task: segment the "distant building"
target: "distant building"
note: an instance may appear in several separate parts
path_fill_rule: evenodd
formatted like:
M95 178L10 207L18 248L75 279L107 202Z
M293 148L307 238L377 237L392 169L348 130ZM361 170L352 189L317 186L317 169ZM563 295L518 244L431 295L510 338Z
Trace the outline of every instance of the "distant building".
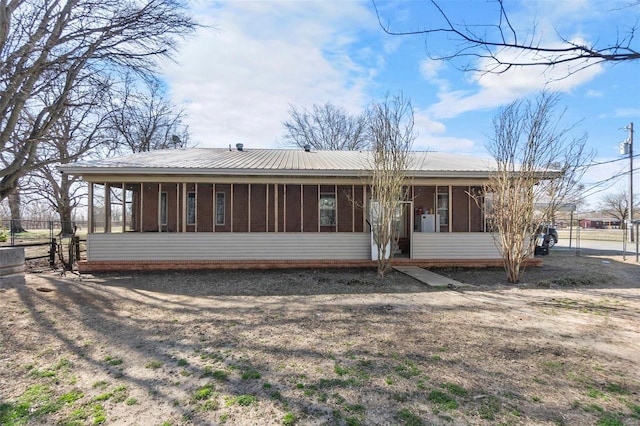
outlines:
M582 229L620 229L620 220L615 219L611 218L592 218L588 219L587 218L579 220L579 224Z

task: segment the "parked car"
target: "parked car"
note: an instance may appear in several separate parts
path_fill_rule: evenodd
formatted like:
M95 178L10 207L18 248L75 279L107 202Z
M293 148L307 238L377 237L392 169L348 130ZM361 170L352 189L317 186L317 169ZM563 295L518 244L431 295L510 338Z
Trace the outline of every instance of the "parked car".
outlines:
M554 225L544 224L539 226L536 235L544 235L548 243L549 248L553 247L558 241L558 232Z

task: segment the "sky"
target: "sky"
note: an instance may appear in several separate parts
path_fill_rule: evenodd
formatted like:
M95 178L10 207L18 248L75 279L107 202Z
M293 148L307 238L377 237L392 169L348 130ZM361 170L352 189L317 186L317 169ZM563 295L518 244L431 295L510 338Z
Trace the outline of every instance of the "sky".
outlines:
M492 120L499 110L514 100L533 96L544 89L558 92L560 96L557 113L564 111L561 124L571 128L576 137L586 133L589 147L597 152L595 160L606 164L591 167L583 179L590 204L596 204L600 195L629 188L627 174L604 185L594 185L629 169L629 158L619 154L619 144L628 138L629 132L624 130L632 121L640 129L640 60L595 65L570 73L566 67L522 67L500 74L465 72L461 68L482 66L474 59L439 61L430 59L428 53L443 55L454 53L460 42L448 37L427 38L423 35L395 36L386 34L379 24L373 2L365 0L294 0L230 1L190 0L189 4L195 17L204 26L183 42L173 61L162 64L161 73L172 101L184 109L192 143L200 147L227 147L242 142L246 148L283 148L284 126L291 107L310 109L315 104L332 103L355 115L365 109L370 103L400 92L411 100L415 113L415 149L488 156L485 145L492 132ZM517 1L505 0L510 21L521 35L553 47L563 39L605 44L625 36L640 16L640 5L628 8L628 0L557 0ZM427 1L397 1L375 0L382 22L395 31L412 31L441 25L436 9ZM442 0L438 3L452 20L484 32L478 24L496 24L496 2L475 0ZM635 191L640 192L640 178L635 178Z

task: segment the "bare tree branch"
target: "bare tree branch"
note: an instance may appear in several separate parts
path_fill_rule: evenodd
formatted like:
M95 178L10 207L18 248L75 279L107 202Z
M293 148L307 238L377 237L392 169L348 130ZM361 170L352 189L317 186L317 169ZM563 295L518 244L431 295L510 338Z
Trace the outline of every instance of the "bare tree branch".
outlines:
M431 59L448 61L461 58L470 60L461 67L466 71L477 71L485 73L503 73L514 67L537 66L553 66L563 64L572 64L571 73L605 62L620 62L640 59L640 48L634 45L637 23L609 44L599 45L595 42L591 43L571 40L559 34L559 46L541 44L540 39L536 35L536 26L535 22L526 37L521 37L511 21L504 6L504 0L497 0L496 23L485 23L480 25L458 24L454 23L439 1L429 0L436 16L443 21L442 25L434 23L435 18L429 19L428 28L404 31L392 30L390 24L385 24L375 0L372 0L380 27L389 35L400 36L425 36L428 43L433 36L444 35L460 43L460 46L450 53L435 53L430 49L427 54ZM638 7L640 2L632 2L628 7ZM430 43L440 48L442 43Z
M91 75L108 75L124 68L143 74L151 72L158 57L168 56L175 50L178 39L194 30L196 25L176 0L145 0L141 1L113 0L0 0L0 145L4 158L4 167L0 172L0 200L10 193L20 176L37 165L37 152L39 146L68 106L70 94L78 82ZM44 104L39 100L53 82L63 82L57 97Z
M155 79L146 78L141 81L137 81L129 74L122 84L122 90L112 93L111 106L111 112L108 119L108 125L109 131L112 136L111 148L117 152L143 152L160 149L186 147L189 143L189 135L187 127L181 122L185 111L178 108L167 99L161 84Z
M489 205L488 218L496 233L498 247L502 255L508 282L518 283L527 259L533 255L536 242L534 236L540 224L551 219L557 209L575 190L582 165L590 161L592 154L584 151L585 138L570 138L571 128L560 128L561 116L555 113L559 95L543 92L533 100L518 100L503 109L493 120L494 133L486 148L496 161L496 168L484 190Z
M598 207L598 209L607 215L620 221L621 227L623 229L627 229L626 222L629 218L629 200L628 193L625 189L620 191L608 193L603 196ZM634 211L640 208L640 202L634 202ZM635 193L633 198L636 200L640 199Z
M284 138L288 144L302 148L307 145L316 150L358 150L365 149L368 143L366 134L367 112L357 116L348 114L345 110L330 103L322 105L313 104L312 111L300 110L294 106L290 106L290 118L283 123L286 130Z
M370 109L369 132L371 139L370 181L371 191L371 203L369 207L369 215L374 241L377 247L377 255L378 275L383 276L390 270L390 262L394 252L393 247L398 241L399 231L397 225L397 221L401 216L399 212L403 202L407 200L409 184L407 172L412 165L411 153L415 135L413 130L414 124L414 112L410 101L401 94L393 96L388 96L380 102L374 103Z

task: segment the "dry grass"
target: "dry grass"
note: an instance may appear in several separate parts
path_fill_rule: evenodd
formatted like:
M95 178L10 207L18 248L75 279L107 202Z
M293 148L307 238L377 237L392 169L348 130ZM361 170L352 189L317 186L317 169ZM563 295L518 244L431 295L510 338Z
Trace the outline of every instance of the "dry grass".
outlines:
M435 291L397 272L385 279L377 278L374 270L318 271L257 271L94 275L79 279L48 274L30 275L25 286L0 289L4 307L0 313L0 424L119 424L172 425L190 424L277 425L568 424L637 425L640 421L640 330L640 291L637 287L638 267L611 259L548 256L544 267L527 271L523 285L505 286L503 271L456 269L442 272L483 286L474 291Z
M570 231L574 240L578 234L582 240L610 241L623 241L623 231L619 229L578 229L574 227L572 231L568 228L558 228L558 234L560 239L569 239Z

